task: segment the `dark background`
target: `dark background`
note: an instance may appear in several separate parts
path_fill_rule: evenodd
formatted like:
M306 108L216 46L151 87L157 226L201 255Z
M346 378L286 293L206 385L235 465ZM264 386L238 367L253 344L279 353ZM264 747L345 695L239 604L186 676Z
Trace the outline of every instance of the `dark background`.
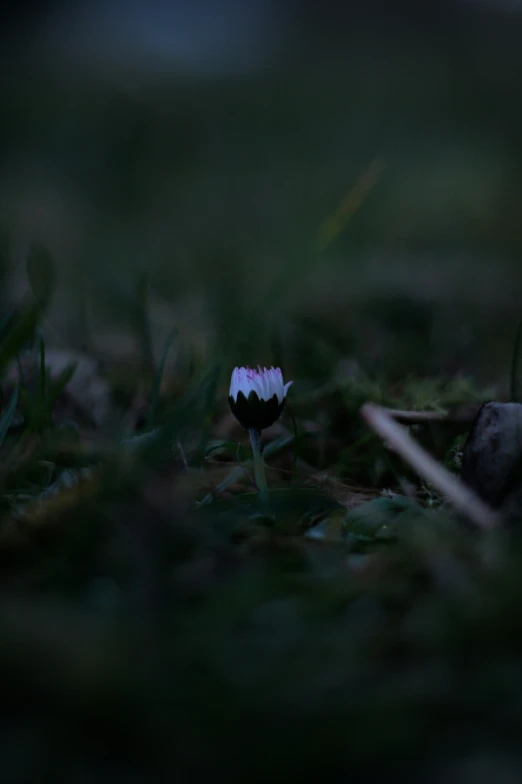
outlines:
M125 330L125 315L115 307L138 272L145 271L157 296L156 326L160 340L164 330L160 313L192 307L184 317L185 328L205 331L235 290L237 314L245 311L245 301L275 288L274 310L287 316L310 311L340 328L342 341L379 364L388 352L365 335L375 318L364 310L368 301L418 301L436 318L425 349L432 356L419 370L473 368L502 384L518 315L521 246L520 217L522 14L516 5L469 2L298 2L230 3L11 3L4 7L1 29L3 62L0 201L2 222L10 237L13 278L30 236L47 242L60 265L62 294L55 305L56 338L85 343L85 325L78 324L78 313L90 309L89 330L101 332L108 345L111 332ZM319 228L376 158L386 166L376 185L327 250L311 255ZM281 268L292 268L291 282L278 283ZM74 304L79 291L89 300L84 308ZM393 315L383 315L387 330L393 329ZM417 349L408 361L415 368Z

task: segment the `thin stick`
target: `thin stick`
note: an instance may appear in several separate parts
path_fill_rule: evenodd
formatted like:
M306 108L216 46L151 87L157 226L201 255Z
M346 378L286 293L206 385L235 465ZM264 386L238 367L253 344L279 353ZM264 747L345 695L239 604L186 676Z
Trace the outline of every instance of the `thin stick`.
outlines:
M415 411L383 408L381 409L391 416L394 420L408 424L421 424L433 422L450 422L471 423L475 418L481 405L477 405L475 409L460 413L456 412L452 414L451 413L435 411Z
M447 470L412 439L407 430L396 422L386 410L374 404L366 403L361 410L361 415L371 428L382 437L391 448L413 467L418 474L433 485L437 490L447 497L454 507L464 514L477 526L484 529L491 529L499 525L501 517L478 497L475 493Z

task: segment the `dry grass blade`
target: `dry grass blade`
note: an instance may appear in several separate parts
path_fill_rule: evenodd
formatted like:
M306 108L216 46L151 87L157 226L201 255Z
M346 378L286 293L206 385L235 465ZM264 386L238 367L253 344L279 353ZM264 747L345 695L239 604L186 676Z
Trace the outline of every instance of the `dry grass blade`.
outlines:
M436 488L440 492L447 497L450 502L472 522L479 527L485 529L491 529L499 525L501 521L500 515L483 502L476 494L448 471L417 443L413 440L405 428L398 424L386 409L367 402L361 409L361 415L371 428L385 440L388 446L408 462L417 473Z
M360 208L378 181L387 164L376 158L363 173L354 186L346 195L337 209L321 226L318 235L318 244L320 248L324 248L340 235L348 221Z

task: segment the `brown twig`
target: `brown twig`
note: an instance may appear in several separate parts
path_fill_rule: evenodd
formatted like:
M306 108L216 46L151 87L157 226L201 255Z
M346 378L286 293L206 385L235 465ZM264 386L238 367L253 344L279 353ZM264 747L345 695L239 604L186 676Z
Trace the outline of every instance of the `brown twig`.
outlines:
M374 431L384 439L388 446L408 462L417 473L436 488L440 492L447 497L454 507L464 514L477 526L484 529L491 529L497 527L501 521L500 515L483 502L474 492L453 475L438 462L416 442L412 439L407 430L396 422L390 412L383 408L374 404L366 403L361 410L362 417Z
M381 408L396 421L406 424L421 424L441 422L454 423L471 423L475 418L481 404L477 405L458 409L454 412L428 411L417 411Z

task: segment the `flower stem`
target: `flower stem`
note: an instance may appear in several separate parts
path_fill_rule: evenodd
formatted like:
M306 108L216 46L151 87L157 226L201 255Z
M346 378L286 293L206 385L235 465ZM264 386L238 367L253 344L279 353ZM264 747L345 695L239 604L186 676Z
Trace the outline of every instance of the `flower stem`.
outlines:
M267 484L266 480L264 459L262 454L261 437L261 430L252 427L249 432L252 449L255 480L258 488L262 508L265 513L270 514L270 507Z

